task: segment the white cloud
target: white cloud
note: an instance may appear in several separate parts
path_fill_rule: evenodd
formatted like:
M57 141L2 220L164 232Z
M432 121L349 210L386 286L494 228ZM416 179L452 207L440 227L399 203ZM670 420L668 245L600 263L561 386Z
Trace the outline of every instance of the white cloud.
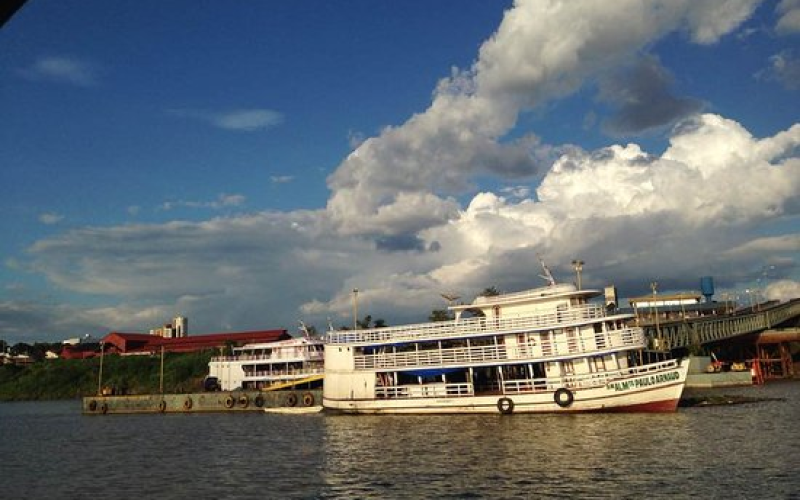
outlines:
M284 120L283 114L273 110L261 108L254 108L250 109L241 109L225 111L215 111L199 109L172 109L167 111L172 115L200 120L218 128L228 130L250 132L269 129L282 124Z
M735 0L719 3L684 1L547 2L520 0L506 14L497 32L482 45L478 59L468 71L455 70L438 85L429 108L398 127L388 127L377 137L366 140L344 160L328 181L332 194L327 206L330 214L344 230L354 233L390 235L432 227L452 219L458 213L450 199L437 197L438 193L462 193L473 188L472 177L481 173L508 178L533 178L547 171L549 151L544 151L537 138L531 136L512 141L501 140L515 125L519 114L549 101L575 92L587 81L635 60L648 45L674 30L686 30L696 43L712 43L732 30L751 14L757 2L749 0Z
M696 43L710 43L734 29L752 10L753 2L545 2L521 0L508 12L496 34L484 44L472 69L455 71L436 88L430 108L360 144L327 180L332 192L326 210L237 215L205 221L79 229L37 242L31 247L29 267L63 290L107 297L124 305L86 311L94 322L136 327L181 310L199 333L234 324L236 329L291 326L300 318L322 327L329 316L338 325L352 313L352 289L359 288L359 311L390 321L424 320L430 310L444 305L440 292L456 292L467 300L488 285L511 291L540 284L537 255L543 255L559 281L572 279L571 259L583 259L585 286L617 285L623 297L643 293L651 280L676 289L694 288L700 276L713 275L719 286L730 289L755 282L766 262L775 266L775 278L797 282L800 209L800 123L769 137L757 138L740 123L713 113L684 118L671 132L665 152L651 152L636 144L615 144L589 152L574 146L546 145L533 135L505 141L521 113L568 94L612 71L631 64L660 37L682 29ZM514 185L501 195L484 191L459 199L473 189L478 175ZM208 207L237 206L244 198L222 196L213 202L172 202L184 206ZM777 227L783 235L763 236Z
M96 85L98 83L96 74L97 72L94 64L77 58L59 56L41 57L28 67L19 71L20 75L28 79L38 81L49 81L70 84L83 87L88 87Z
M191 201L181 200L164 202L160 207L161 210L169 211L178 208L209 209L217 210L226 208L242 206L246 201L246 196L238 194L226 194L224 193L219 195L217 199L212 201Z
M789 35L800 32L800 0L782 0L776 8L776 11L780 16L776 26L776 32L781 35Z
M784 301L800 297L800 282L789 280L780 280L769 284L766 288L765 293L767 300L773 300Z
M43 213L39 215L39 221L46 225L53 225L57 224L63 220L64 216L60 214L54 213Z
M294 176L290 175L275 175L270 177L271 182L274 184L283 184L291 182L294 180Z
M796 57L793 51L789 50L785 50L770 57L769 62L770 66L756 74L756 78L763 78L776 81L782 84L786 88L791 90L800 89L800 59Z

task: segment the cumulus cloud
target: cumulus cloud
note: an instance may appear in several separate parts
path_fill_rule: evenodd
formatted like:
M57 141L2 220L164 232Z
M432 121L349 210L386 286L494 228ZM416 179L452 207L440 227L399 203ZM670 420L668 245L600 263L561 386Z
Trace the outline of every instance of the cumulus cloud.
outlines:
M782 0L775 9L779 17L776 27L776 32L781 35L788 35L800 32L800 0Z
M755 137L744 125L718 114L695 114L697 103L671 96L667 71L643 53L662 36L680 31L693 43L710 44L733 30L751 13L755 2L634 1L604 2L547 2L520 0L506 15L496 34L481 47L477 61L467 70L456 69L437 85L429 108L359 144L327 180L332 193L325 210L237 215L205 221L78 229L39 241L30 248L28 267L64 290L108 297L126 305L95 310L93 315L124 324L180 312L189 316L197 331L215 331L228 324L240 329L293 325L300 317L311 324L342 323L352 310L352 289L359 289L359 310L390 321L424 320L430 310L445 305L439 294L453 291L468 300L487 286L516 290L541 284L538 257L543 256L560 282L572 279L571 259L585 260L583 284L593 287L615 284L625 298L643 293L654 279L665 289L695 289L700 276L715 275L719 287L734 287L757 279L768 255L778 280L796 275L800 212L800 123L767 137ZM508 136L521 114L601 80L616 87L606 91L633 130L677 122L667 133L669 143L663 152L648 151L638 144L614 144L591 151L568 145L547 145L533 134ZM624 94L684 105L678 113L655 112L656 119L644 115ZM490 176L508 190L477 190L477 177ZM643 74L628 73L626 79L613 80L618 69L638 67ZM636 82L656 82L659 93L647 95ZM763 236L776 225L784 229L782 236Z
M670 91L673 78L655 57L644 57L629 68L601 79L599 99L612 105L617 108L617 114L604 122L604 129L614 136L630 135L673 124L679 120L699 111L703 104L696 99L674 97Z
M269 129L282 124L284 120L283 114L273 110L261 108L241 109L225 111L217 111L198 109L172 109L168 111L171 115L199 120L218 128L234 131L250 132Z
M757 1L735 0L722 3L681 1L659 2L628 1L610 2L547 2L520 0L507 12L497 32L481 46L478 59L469 70L456 69L438 85L429 108L398 127L388 127L377 137L368 139L349 155L327 181L332 192L326 209L346 232L385 235L404 234L439 225L458 216L451 198L436 196L441 193L462 193L473 188L472 179L476 174L487 173L505 178L531 178L543 174L549 166L536 136L504 141L504 136L515 126L519 114L551 100L571 94L587 82L638 58L647 45L676 30L685 30L696 43L711 44L734 29L752 13ZM696 102L672 99L681 109L670 114L661 107L656 120L645 121L641 108L630 108L618 127L646 127L669 122L697 108ZM657 97L666 102L669 95L662 91Z
M98 84L97 75L97 70L94 64L79 58L60 56L49 56L45 57L41 57L29 66L19 71L19 74L25 78L35 81L49 81L59 83L64 83L82 87L90 87Z

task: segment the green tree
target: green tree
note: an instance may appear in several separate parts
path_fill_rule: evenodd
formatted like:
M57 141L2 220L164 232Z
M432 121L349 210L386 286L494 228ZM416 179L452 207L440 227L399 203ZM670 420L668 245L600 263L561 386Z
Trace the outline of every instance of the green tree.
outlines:
M454 319L454 315L450 311L446 309L436 309L431 312L428 318L430 322L436 322L449 321Z

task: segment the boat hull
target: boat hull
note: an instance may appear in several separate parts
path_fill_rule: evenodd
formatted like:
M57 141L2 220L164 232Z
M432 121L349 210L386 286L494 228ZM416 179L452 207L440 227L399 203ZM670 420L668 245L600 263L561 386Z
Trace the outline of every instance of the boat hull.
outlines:
M568 384L558 390L544 390L535 392L429 398L424 397L395 399L352 399L338 400L323 396L323 405L326 410L344 413L363 414L447 414L470 413L569 413L592 412L672 412L676 411L685 384L689 363L682 363L668 370L610 381L602 386L587 388L569 388Z

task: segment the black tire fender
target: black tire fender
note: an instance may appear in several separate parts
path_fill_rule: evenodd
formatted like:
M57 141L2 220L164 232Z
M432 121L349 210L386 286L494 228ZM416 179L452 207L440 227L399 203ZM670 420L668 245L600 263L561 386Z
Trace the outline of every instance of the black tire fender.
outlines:
M564 408L571 406L574 400L574 396L572 392L568 389L563 387L558 389L554 392L554 400L557 405Z

